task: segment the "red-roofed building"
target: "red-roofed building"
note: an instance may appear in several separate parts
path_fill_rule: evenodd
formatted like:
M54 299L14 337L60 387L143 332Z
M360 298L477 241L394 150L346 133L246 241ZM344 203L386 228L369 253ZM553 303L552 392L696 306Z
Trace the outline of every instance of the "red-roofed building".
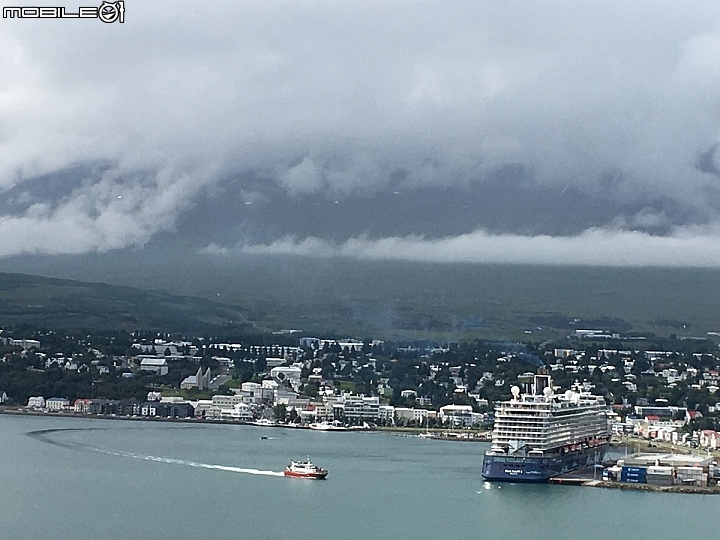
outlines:
M89 405L92 400L90 399L76 399L73 403L73 409L75 413L81 413L86 414L88 413Z
M694 410L688 410L686 413L685 422L688 423L692 420L694 420L702 417L703 416L700 411Z

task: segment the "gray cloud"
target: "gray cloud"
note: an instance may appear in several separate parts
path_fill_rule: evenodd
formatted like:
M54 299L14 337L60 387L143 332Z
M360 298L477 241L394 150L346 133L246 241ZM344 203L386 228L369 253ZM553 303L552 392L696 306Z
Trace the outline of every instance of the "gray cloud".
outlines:
M95 21L5 20L0 30L0 187L18 193L29 180L81 164L101 161L110 165L56 201L21 200L25 212L0 215L1 253L96 251L146 243L160 231L173 229L199 199L225 181L250 175L268 186L238 184L249 202L267 201L270 190L280 188L290 197L313 194L347 201L377 193L446 187L473 190L510 163L528 170L527 182L542 189L568 188L645 207L661 196L713 223L718 209L717 177L706 152L720 141L720 19L716 2L588 2L567 1L386 3L380 2L126 2L126 24L105 25ZM607 216L617 226L668 232L678 225L664 209L651 208L644 214ZM527 241L550 249L584 238L601 239L596 229L566 239L532 236ZM659 245L652 236L615 231L602 237ZM401 236L400 247L411 253L428 242ZM496 236L457 235L492 244ZM711 232L686 228L709 242ZM684 237L671 236L658 242L687 242Z

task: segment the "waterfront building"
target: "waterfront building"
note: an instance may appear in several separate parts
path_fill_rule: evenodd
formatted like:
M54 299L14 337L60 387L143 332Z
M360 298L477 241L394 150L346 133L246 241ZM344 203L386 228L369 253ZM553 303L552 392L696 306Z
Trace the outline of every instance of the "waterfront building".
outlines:
M69 400L66 398L60 398L54 397L49 399L45 403L45 407L48 411L55 412L61 411L69 408L70 404Z
M87 414L89 406L92 400L88 399L76 399L73 403L72 409L76 413L83 414Z
M45 400L43 396L33 396L28 399L28 403L27 406L31 408L38 409L44 409L45 407Z
M377 421L379 418L379 407L380 405L378 396L367 397L362 395L358 396L354 395L345 395L343 398L343 414L346 419L351 421L358 420L366 420Z

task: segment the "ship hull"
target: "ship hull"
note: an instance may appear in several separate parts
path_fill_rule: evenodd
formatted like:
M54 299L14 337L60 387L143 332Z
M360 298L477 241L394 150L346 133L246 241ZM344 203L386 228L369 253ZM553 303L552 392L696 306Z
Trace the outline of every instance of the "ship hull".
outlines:
M486 454L483 461L482 476L488 481L500 481L534 483L541 483L546 482L551 478L558 475L590 467L603 461L607 445L599 446L571 451L564 454L557 454L546 457L506 456Z
M310 473L299 473L286 470L284 472L284 476L293 478L297 478L319 480L324 480L327 476L327 471L316 472Z

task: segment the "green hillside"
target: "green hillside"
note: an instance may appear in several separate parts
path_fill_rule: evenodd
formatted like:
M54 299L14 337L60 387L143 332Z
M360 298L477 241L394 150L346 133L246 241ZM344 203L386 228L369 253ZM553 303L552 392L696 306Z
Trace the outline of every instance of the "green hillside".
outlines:
M176 332L203 332L222 331L227 332L249 330L252 326L246 319L240 308L197 298L176 295L165 292L139 290L134 288L10 273L0 273L0 324L29 324L42 327L72 329L80 328L133 330L137 329Z

